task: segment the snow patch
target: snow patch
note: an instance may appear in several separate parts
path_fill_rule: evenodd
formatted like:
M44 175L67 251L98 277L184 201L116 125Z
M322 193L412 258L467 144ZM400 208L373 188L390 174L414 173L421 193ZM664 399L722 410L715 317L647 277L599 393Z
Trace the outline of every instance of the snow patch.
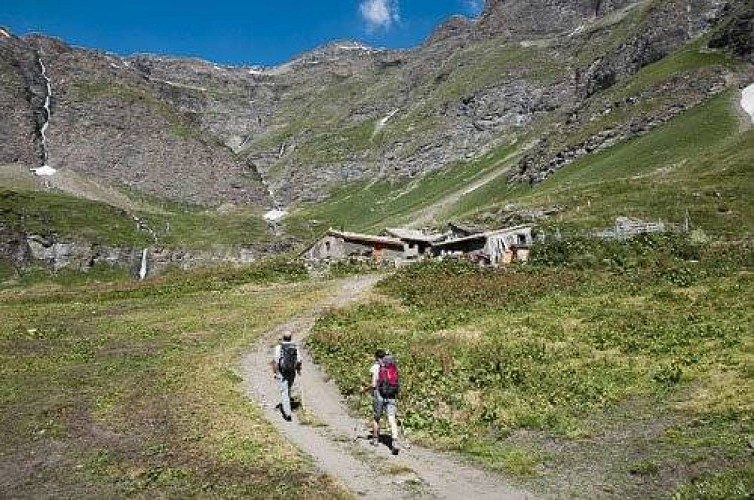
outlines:
M4 29L0 28L0 35L4 36L5 37L10 38L10 34L6 31Z
M745 88L742 93L741 104L742 108L749 114L752 120L752 123L754 123L754 83Z
M34 174L38 176L52 176L56 174L57 170L52 167L48 165L44 165L41 167L31 169Z
M373 48L365 45L356 43L350 44L338 44L334 46L336 50L351 51L361 51L369 53L373 52L374 50Z
M278 221L288 214L288 212L284 210L277 209L273 209L264 214L263 218L267 221L274 222Z

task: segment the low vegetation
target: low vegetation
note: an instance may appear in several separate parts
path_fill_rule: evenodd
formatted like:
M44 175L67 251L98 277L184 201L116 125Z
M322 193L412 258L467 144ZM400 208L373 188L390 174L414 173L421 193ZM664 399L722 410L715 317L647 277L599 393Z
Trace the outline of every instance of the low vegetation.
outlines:
M59 241L76 241L115 246L143 247L154 243L151 233L142 228L138 229L133 216L138 216L156 234L159 244L168 247L181 247L201 250L220 246L237 247L245 244L270 242L274 239L260 213L249 208L210 208L187 205L127 191L134 208L132 212L100 202L88 200L62 193L37 191L33 189L0 189L0 218L8 228L28 234L55 238Z
M235 363L261 333L313 306L321 293L320 286L301 281L301 267L280 261L247 269L166 276L148 283L118 282L91 284L38 283L0 293L0 373L4 381L0 390L0 488L7 497L59 496L64 497L194 497L198 496L272 498L348 496L331 479L316 472L309 460L278 435L245 396Z
M699 247L680 237L643 237L625 243L576 240L537 247L529 265L501 270L480 270L463 262L423 263L406 269L381 283L382 297L368 304L331 313L318 322L309 346L346 394L355 391L366 375L353 366L368 367L371 352L382 346L397 354L402 370L403 390L400 404L403 422L411 435L428 445L459 450L488 466L519 475L530 488L552 489L556 478L578 475L580 467L590 473L573 481L573 491L560 484L565 495L629 494L654 496L695 490L700 477L733 496L741 484L752 485L750 441L754 435L753 313L746 303L754 293L754 252L750 246Z
M112 97L118 98L129 105L142 106L155 112L162 116L171 126L170 130L178 139L199 138L203 132L195 125L190 123L188 119L172 107L157 99L143 88L101 80L88 80L75 83L74 92L77 99L84 101L89 101Z

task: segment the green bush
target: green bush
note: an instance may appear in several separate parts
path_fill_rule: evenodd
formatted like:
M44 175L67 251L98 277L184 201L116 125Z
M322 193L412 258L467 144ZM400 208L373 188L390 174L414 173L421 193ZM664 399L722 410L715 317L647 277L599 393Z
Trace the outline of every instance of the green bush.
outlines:
M559 240L551 240L536 243L532 248L529 260L532 264L550 266L569 266L581 269L612 268L624 269L655 265L663 261L680 261L699 260L702 256L702 248L685 235L667 234L639 235L626 240L613 240L583 237L577 237Z

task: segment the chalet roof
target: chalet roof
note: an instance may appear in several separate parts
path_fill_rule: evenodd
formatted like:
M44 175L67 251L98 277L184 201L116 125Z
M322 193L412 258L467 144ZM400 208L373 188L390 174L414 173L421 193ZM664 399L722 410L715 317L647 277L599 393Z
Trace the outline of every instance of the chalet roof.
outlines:
M474 234L483 233L485 232L483 228L476 226L469 225L456 222L448 222L448 228L455 233L460 233L465 236L469 236Z
M480 233L478 233L462 237L451 239L435 243L434 246L437 247L451 246L456 244L474 241L500 235L508 234L531 229L534 225L521 225Z
M446 238L446 235L437 233L433 234L427 234L418 230L402 228L386 228L383 232L390 236L406 241L415 241L428 243L432 243L440 241Z
M485 234L493 235L511 233L517 233L526 230L530 230L536 226L533 224L525 224L521 225L508 227L486 232Z
M398 238L382 236L377 236L352 232L340 231L331 229L326 233L329 235L341 238L348 241L357 242L376 243L385 245L403 247L403 241Z
M488 235L485 233L478 233L472 235L456 238L450 239L443 241L438 242L433 244L434 247L441 247L452 246L456 244L486 239Z

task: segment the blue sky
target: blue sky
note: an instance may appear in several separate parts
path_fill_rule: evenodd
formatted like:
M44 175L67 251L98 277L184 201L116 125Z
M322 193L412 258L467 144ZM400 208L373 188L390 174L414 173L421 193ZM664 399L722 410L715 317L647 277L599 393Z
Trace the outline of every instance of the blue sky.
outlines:
M227 64L278 64L328 41L350 39L381 47L404 48L416 46L428 36L436 25L454 14L476 17L481 10L484 0L246 0L125 0L121 1L93 0L0 0L0 25L19 35L31 32L40 32L58 37L74 45L105 50L125 55L144 52L196 57Z

